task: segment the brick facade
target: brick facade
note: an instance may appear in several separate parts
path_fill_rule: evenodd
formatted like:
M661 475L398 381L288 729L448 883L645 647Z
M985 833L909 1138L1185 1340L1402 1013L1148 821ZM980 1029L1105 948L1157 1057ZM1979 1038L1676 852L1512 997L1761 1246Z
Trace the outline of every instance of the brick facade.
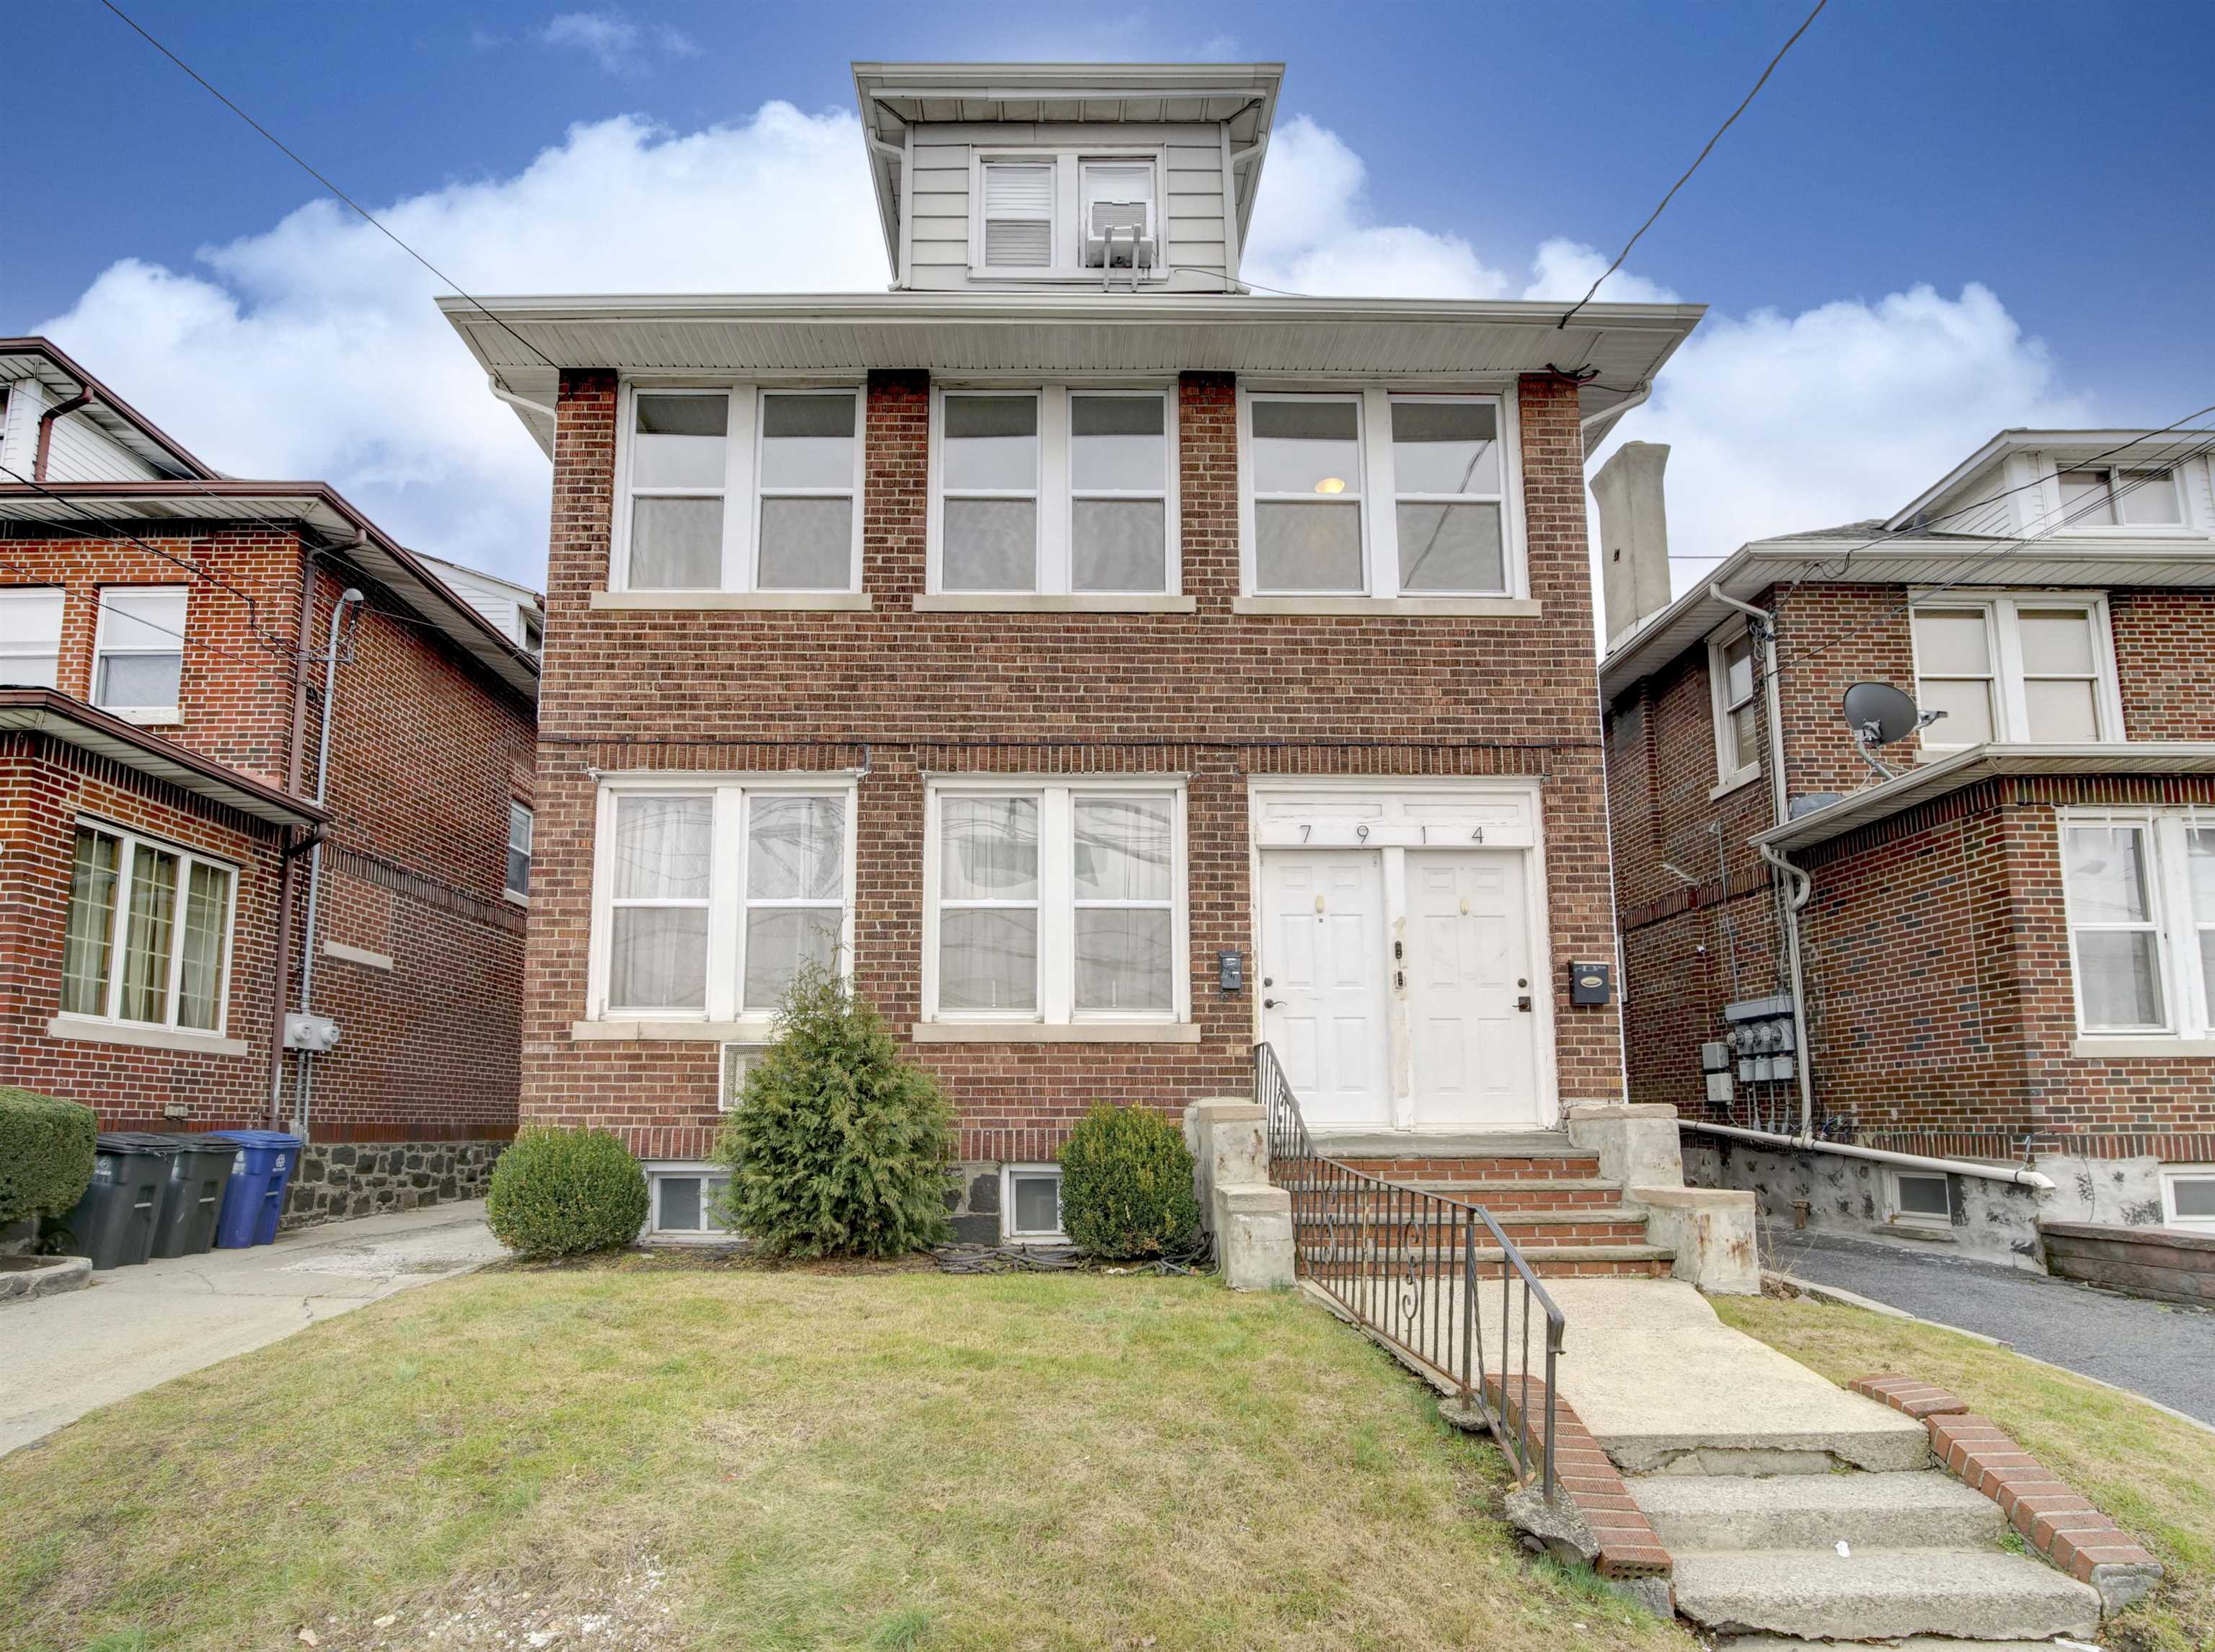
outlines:
M862 533L867 611L594 610L589 597L607 586L616 451L617 378L608 372L564 372L555 459L538 799L539 858L525 985L523 1108L526 1117L616 1127L643 1158L695 1158L714 1137L718 1053L714 1043L572 1038L586 1007L596 774L618 771L867 770L859 784L854 972L858 988L904 1036L920 1014L925 778L950 772L1186 776L1193 1044L923 1043L911 1053L946 1081L971 1162L1052 1158L1069 1123L1096 1099L1175 1108L1204 1096L1247 1091L1256 994L1218 992L1215 953L1254 946L1248 820L1249 782L1267 776L1503 776L1541 779L1552 960L1608 956L1612 932L1586 547L1581 441L1574 387L1544 376L1523 380L1519 402L1532 617L1240 616L1236 384L1227 374L1187 372L1178 385L1181 590L1196 600L1193 614L916 612L925 580L930 384L916 372L873 373L867 390ZM1533 960L1554 991L1560 1095L1564 1102L1620 1099L1619 1035L1613 1007L1571 1007L1562 967Z

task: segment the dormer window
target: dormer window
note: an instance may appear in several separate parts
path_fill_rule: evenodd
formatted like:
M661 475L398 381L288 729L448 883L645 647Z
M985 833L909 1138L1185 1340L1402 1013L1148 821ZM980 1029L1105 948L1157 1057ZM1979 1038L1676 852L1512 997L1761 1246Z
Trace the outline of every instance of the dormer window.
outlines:
M1154 167L1147 161L1087 161L1081 167L1082 258L1087 268L1150 268L1157 261L1154 219Z
M1051 160L1020 161L986 162L983 167L983 264L995 269L1046 268L1053 263L1053 210L1056 169Z
M2117 468L2064 470L2059 472L2064 533L2083 528L2145 527L2176 527L2185 525L2182 499L2172 470Z
M1110 271L1132 272L1154 279L1165 274L1159 217L1163 159L1160 151L1092 153L1073 150L973 150L970 273L976 277L1060 280L1103 278Z

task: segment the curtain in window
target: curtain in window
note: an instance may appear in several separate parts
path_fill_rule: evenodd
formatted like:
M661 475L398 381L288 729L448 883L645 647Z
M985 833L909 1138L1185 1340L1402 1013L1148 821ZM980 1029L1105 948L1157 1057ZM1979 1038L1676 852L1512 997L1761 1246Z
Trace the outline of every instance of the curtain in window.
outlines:
M845 801L840 797L756 795L749 801L743 1004L749 1010L775 1009L804 961L834 967L840 936L844 893Z
M88 1016L106 1015L119 858L119 841L112 836L80 827L76 835L64 960L61 1008L64 1013Z
M136 846L132 864L120 1012L121 1019L158 1023L166 1023L177 887L178 857L142 844Z
M2154 912L2147 832L2139 826L2071 826L2065 833L2066 864L2083 1021L2088 1030L2156 1029L2165 1026L2161 965Z
M942 801L939 1004L948 1010L1034 1010L1038 1003L1038 804L1035 798L950 796Z
M1076 801L1074 865L1076 969L1075 1006L1077 1010L1165 1011L1172 1007L1171 909L1172 803L1166 798L1130 799L1099 798Z
M179 1026L212 1031L218 1028L224 976L225 933L230 875L218 867L194 861L188 875L178 1010Z
M623 796L617 803L610 993L611 1003L626 1007L700 1009L705 1004L705 967L713 801L706 796Z

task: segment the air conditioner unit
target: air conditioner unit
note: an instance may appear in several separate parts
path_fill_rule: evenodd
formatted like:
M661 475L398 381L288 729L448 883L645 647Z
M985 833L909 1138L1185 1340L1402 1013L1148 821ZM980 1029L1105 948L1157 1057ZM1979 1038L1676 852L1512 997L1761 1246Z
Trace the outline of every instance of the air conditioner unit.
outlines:
M1101 200L1092 201L1085 227L1083 257L1086 267L1150 268L1156 263L1157 249L1153 229L1151 203L1147 200Z

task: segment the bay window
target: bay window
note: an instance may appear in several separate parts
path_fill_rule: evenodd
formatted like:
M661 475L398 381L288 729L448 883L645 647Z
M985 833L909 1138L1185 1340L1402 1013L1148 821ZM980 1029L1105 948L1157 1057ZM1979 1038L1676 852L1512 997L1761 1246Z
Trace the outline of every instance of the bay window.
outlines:
M220 1033L225 1016L236 869L198 854L89 821L76 831L64 946L60 1007L63 1016L192 1032Z
M2203 1040L2215 1035L2215 816L2204 821L2191 811L2065 814L2060 825L2065 891L2078 1024L2086 1037L2163 1035Z
M1970 599L1953 593L1915 602L1911 611L1918 707L1947 714L1921 733L1924 752L1951 751L1993 741L2066 744L2120 740L2124 736L2104 600L2095 598L2025 593Z
M636 388L629 392L613 586L629 592L713 592L773 593L841 593L858 591L862 449L861 393L852 387L788 389L738 386L706 389Z
M851 947L852 783L848 777L681 780L628 775L603 782L597 850L590 1019L702 1023L703 1037L733 1023L767 1024L803 961L844 971Z
M1173 401L1166 389L1098 389L1051 385L1025 390L940 390L935 396L930 533L930 596L991 605L992 599L1067 599L1071 605L1161 599L1177 591Z
M1026 783L981 778L934 785L926 849L925 1019L1041 1023L1182 1022L1189 1017L1184 940L1182 792L1159 782Z
M1324 392L1241 391L1242 533L1246 593L1261 599L1500 599L1519 597L1522 587L1512 405L1500 396L1369 390Z

